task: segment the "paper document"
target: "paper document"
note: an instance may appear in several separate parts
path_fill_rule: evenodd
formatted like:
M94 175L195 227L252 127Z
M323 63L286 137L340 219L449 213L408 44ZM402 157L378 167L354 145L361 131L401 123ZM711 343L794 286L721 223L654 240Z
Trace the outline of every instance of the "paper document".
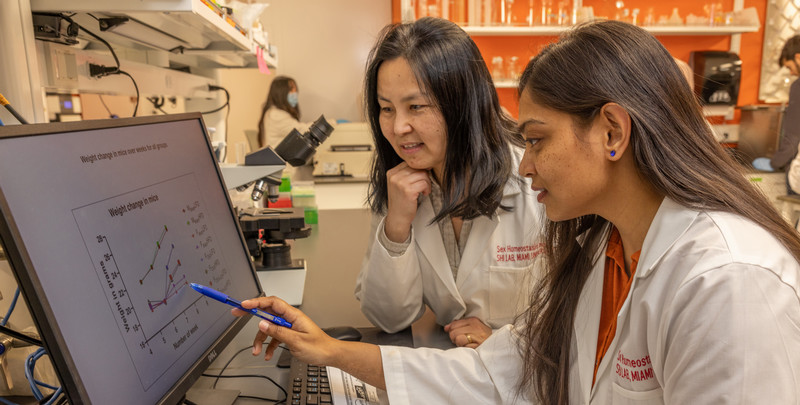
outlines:
M327 371L333 404L338 405L375 405L388 404L389 402L385 391L377 388L366 383L337 368L328 366Z

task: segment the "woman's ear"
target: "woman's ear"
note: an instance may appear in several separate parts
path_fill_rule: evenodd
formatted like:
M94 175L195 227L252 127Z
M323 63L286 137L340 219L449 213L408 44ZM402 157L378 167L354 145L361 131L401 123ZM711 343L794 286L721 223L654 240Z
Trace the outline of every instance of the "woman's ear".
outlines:
M614 103L608 103L601 108L601 115L606 131L606 137L604 143L604 147L606 151L606 156L611 160L617 161L625 152L630 142L630 135L631 121L628 112L621 105Z

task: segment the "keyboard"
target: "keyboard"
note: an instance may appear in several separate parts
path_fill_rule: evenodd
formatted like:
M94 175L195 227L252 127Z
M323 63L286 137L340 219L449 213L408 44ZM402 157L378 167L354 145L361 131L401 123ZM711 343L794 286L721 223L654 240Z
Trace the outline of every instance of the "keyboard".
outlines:
M288 397L287 404L296 405L324 405L333 403L326 367L322 366L309 365L293 357L287 349L281 353L277 366L282 368L289 367L289 377L287 391ZM400 332L392 334L385 333L376 328L359 328L362 335L361 342L377 344L413 347L413 338L410 327ZM378 390L378 400L372 403L388 404L388 398L384 390ZM358 398L367 398L361 396L364 392L356 388ZM358 403L368 403L366 400Z
M326 367L324 366L310 365L293 358L290 365L288 399L288 404L295 405L307 405L332 404L332 397Z

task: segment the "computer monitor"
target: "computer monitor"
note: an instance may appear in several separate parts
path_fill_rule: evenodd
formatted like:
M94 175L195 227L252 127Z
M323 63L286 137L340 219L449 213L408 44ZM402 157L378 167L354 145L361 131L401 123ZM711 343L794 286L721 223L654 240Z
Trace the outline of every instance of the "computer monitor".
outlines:
M188 283L202 283L238 299L263 295L200 114L181 114L168 116L0 127L0 240L70 403L117 404L176 403L248 319L232 317L230 307L196 293Z

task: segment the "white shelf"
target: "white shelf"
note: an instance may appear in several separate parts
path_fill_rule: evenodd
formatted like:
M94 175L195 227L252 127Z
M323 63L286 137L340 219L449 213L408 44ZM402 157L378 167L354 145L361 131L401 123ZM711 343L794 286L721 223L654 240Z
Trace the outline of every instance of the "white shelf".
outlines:
M644 28L655 35L713 35L732 35L736 34L757 32L760 27L754 26L722 26L714 27L692 26L653 26Z
M473 36L556 36L571 28L567 26L463 26L462 28L469 34ZM758 32L758 27L754 26L724 26L714 27L692 26L648 26L643 28L655 35L728 35L752 32Z
M495 83L495 88L517 88L518 86L518 80L505 79L503 80L496 80Z
M95 17L120 16L129 17L157 30L172 36L187 44L182 53L196 58L202 67L250 67L256 65L256 52L258 45L238 29L229 23L225 15L220 15L201 0L153 0L145 1L123 0L71 0L66 3L62 0L31 0L31 10L35 12L62 12L79 13L75 18L81 17L81 21L86 21L82 16L91 12ZM120 37L109 31L101 33L96 24L85 27L106 38L113 43L115 39L122 44L129 44L125 38ZM277 59L270 56L265 51L265 60L268 66L277 67Z

